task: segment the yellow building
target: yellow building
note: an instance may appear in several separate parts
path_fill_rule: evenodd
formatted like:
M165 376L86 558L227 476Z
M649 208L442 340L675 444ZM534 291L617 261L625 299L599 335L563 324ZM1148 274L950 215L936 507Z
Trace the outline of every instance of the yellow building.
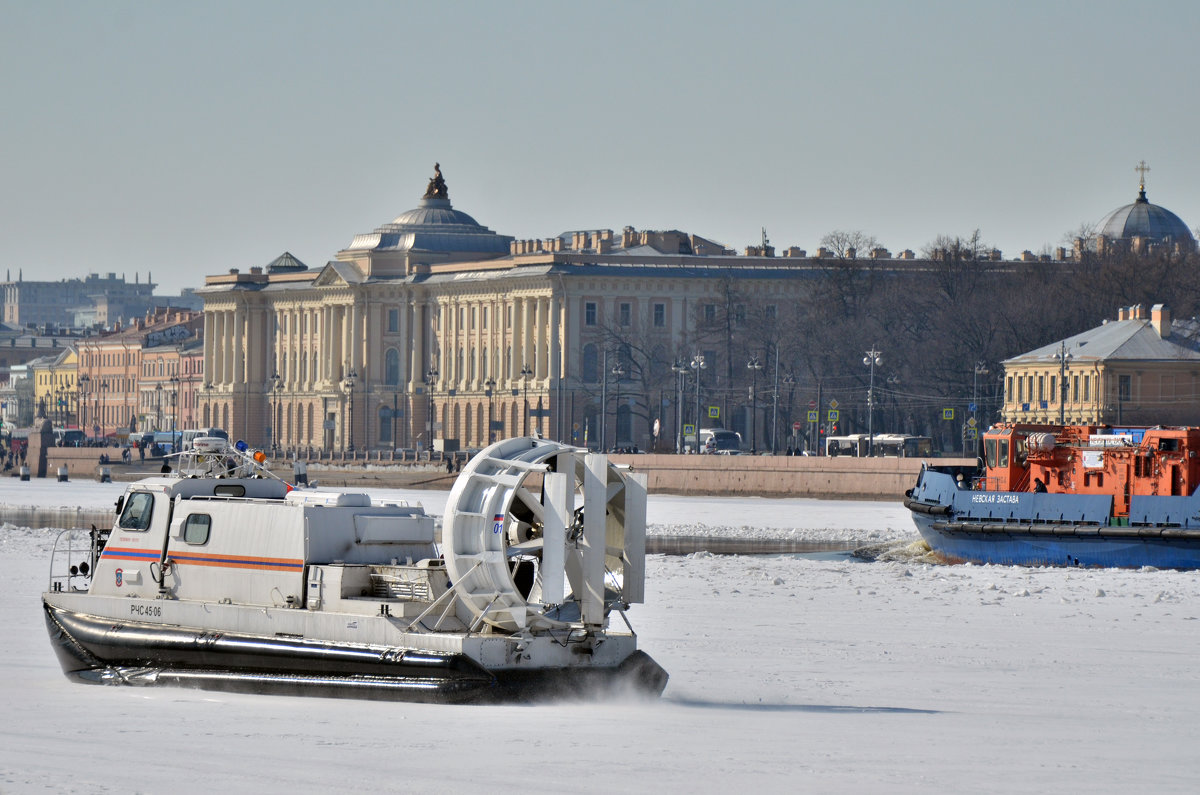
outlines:
M28 363L29 371L34 384L34 397L35 411L42 410L56 427L78 428L79 419L79 403L77 379L78 369L78 355L76 349L72 347L61 350L57 355L41 357Z
M1003 362L1005 382L1004 418L1012 422L1129 425L1200 425L1200 324L1195 320L1172 322L1170 310L1159 303L1148 311L1141 305L1122 308L1116 320Z

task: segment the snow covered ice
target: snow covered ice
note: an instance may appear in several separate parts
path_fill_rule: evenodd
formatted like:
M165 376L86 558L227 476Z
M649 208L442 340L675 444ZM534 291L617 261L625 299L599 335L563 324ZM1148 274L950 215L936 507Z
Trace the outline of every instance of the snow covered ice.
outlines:
M1193 791L1200 768L1195 749L1200 733L1200 581L1196 572L1052 569L929 565L905 553L874 561L761 556L650 556L646 603L629 611L641 645L672 675L662 700L479 707L226 694L167 688L87 687L64 678L47 638L39 607L55 531L5 527L0 530L0 617L6 630L0 653L5 721L0 728L0 792L321 792L350 787L382 791L797 792ZM917 534L899 503L650 497L650 533L847 540L902 547ZM110 507L123 484L25 482L0 481L0 503ZM447 493L391 491L441 514Z

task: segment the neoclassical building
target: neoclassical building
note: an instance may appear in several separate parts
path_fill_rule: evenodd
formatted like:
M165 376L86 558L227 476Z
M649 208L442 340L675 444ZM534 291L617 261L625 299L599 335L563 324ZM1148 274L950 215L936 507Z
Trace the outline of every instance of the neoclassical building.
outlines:
M576 443L648 446L657 418L661 440L675 441L680 393L688 407L704 403L702 424L715 415L709 391L730 383L734 367L744 381L747 352L763 351L746 318L774 317L776 308L798 297L819 267L798 251L778 258L766 243L742 256L708 240L676 231L578 231L543 240L518 240L492 231L452 206L438 166L419 205L369 233L359 234L323 268L309 268L288 253L266 266L207 277L204 289L204 384L198 397L202 425L217 425L252 444L327 450L478 447L507 435L534 432ZM671 364L703 357L702 392ZM747 327L715 343L706 326ZM740 422L764 424L767 416L764 404ZM724 421L718 406L712 425Z

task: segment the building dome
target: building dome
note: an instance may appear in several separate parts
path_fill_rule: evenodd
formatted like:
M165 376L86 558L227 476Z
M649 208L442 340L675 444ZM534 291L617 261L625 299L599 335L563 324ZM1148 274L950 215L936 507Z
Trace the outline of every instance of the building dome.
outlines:
M1153 243L1170 244L1179 244L1189 251L1195 248L1196 242L1188 227L1177 215L1165 208L1148 202L1143 184L1140 188L1137 201L1112 211L1098 223L1097 233L1110 241L1132 241L1134 237L1145 239Z
M453 208L448 197L448 191L439 166L435 163L435 174L418 206L399 215L391 223L385 224L370 233L357 235L345 251L420 251L498 256L508 253L513 237L500 235L480 224L468 214Z

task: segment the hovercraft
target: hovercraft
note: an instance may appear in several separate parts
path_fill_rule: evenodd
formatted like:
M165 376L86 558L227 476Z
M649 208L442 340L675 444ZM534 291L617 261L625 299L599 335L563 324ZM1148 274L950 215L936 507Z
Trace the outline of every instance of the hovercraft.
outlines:
M174 471L132 483L119 500L112 529L92 531L87 544L78 544L79 531L63 531L54 547L49 590L43 596L46 623L64 673L84 682L136 685L173 685L225 690L445 702L520 700L581 696L602 692L662 694L668 674L639 648L625 611L644 597L646 478L615 467L604 456L538 438L520 437L492 444L468 461L450 494L439 541L434 519L419 506L351 492L298 489L269 473L262 452L214 438L196 439L193 449L174 455Z

